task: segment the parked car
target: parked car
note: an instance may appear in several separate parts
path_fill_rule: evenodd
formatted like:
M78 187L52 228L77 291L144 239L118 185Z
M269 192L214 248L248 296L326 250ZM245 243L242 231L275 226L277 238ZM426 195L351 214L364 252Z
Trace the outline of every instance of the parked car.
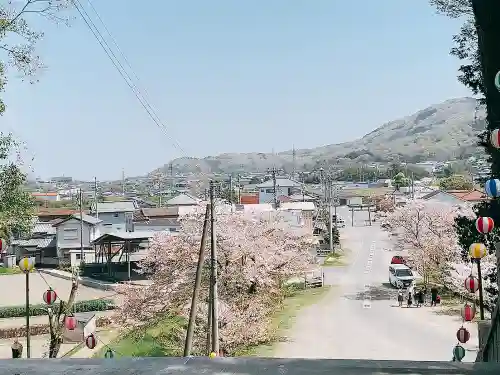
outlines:
M403 264L392 264L389 268L389 282L392 286L397 287L402 287L406 288L410 286L413 282L415 278L410 268Z
M406 265L406 263L407 263L405 258L399 255L395 255L397 256L393 256L391 260L391 264L402 264Z

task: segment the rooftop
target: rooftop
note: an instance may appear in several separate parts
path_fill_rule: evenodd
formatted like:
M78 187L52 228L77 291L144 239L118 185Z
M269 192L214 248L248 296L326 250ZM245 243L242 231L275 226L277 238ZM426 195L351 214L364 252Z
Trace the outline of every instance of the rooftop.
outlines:
M137 208L134 201L118 201L114 202L97 202L97 209L98 213L105 213L128 212L134 212ZM94 210L94 204L93 206Z
M93 244L103 243L110 242L120 242L134 240L146 240L152 238L156 232L150 231L141 231L127 232L117 231L115 232L110 232L102 235L98 238L93 241Z
M169 206L180 205L197 205L202 201L188 194L182 193L168 200L165 204L165 205Z
M92 216L88 215L84 213L80 216L80 212L76 214L74 214L67 218L53 225L55 227L69 220L73 219L80 220L80 217L82 218L83 222L87 223L91 225L95 225L103 221Z
M298 182L295 181L288 178L280 177L276 177L276 186L285 187L300 187L303 185ZM275 185L272 179L257 185L258 188L271 188Z

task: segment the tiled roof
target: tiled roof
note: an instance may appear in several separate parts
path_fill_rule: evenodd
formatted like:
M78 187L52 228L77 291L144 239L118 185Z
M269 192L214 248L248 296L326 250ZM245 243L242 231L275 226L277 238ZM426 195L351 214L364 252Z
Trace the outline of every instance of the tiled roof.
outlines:
M95 225L103 221L92 216L88 215L84 213L82 216L82 221L91 225ZM80 220L80 214L78 213L72 215L64 220L61 221L53 225L55 227L69 220L73 219Z
M98 202L97 205L97 211L100 213L105 213L126 212L133 212L137 209L135 202L133 201L119 201L117 202Z
M466 201L478 201L487 200L489 199L486 194L478 190L473 190L467 191L469 190L450 190L445 192L461 200Z
M32 233L38 233L51 234L55 234L56 232L55 228L53 227L51 223L36 223L32 230Z
M158 217L171 216L178 216L179 211L178 207L160 207L156 208L143 208L142 211L143 215L150 218Z
M167 206L178 205L196 205L201 201L187 194L180 194L170 199L165 203Z
M173 227L180 226L180 222L178 219L172 218L155 218L157 219L152 219L144 221L137 223L138 226L166 226Z
M69 209L60 209L56 208L52 209L48 208L41 208L36 212L37 216L69 216L78 212L77 210Z
M55 237L50 237L52 238L31 239L23 240L19 240L13 241L12 245L13 244L23 247L35 247L40 249L43 248L49 247L49 245L55 246Z

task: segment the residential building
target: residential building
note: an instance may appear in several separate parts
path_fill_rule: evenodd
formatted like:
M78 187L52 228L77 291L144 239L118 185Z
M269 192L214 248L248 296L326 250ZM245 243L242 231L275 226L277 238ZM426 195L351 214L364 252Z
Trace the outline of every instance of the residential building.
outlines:
M265 182L257 186L259 190L259 203L273 203L275 195L275 193L277 197L282 196L288 196L292 195L295 189L299 189L303 186L299 183L290 179L281 177L276 177L276 193L274 190L274 183L272 179Z
M145 208L139 209L134 212L134 231L162 231L177 232L180 228L180 224L178 220L179 212L179 207L171 206L173 207Z
M479 190L474 189L472 190L450 190L446 191L442 190L436 190L424 196L420 199L431 202L448 203L452 205L460 205L465 203L471 205L485 201L489 199L486 194Z
M97 202L97 211L94 205L92 205L92 214L102 220L102 231L107 232L126 231L127 218L132 217L137 208L134 201L119 201L115 202Z
M24 257L34 257L35 259L36 265L57 265L58 261L56 245L56 231L51 223L43 222L36 222L29 237L22 239L16 239L11 242L10 250L9 253L16 256L16 261L18 261Z
M58 193L56 192L33 192L32 195L36 200L47 201L59 201L60 199L60 197Z
M101 235L101 225L103 221L92 216L84 214L80 220L80 214L74 214L68 218L53 225L56 229L57 253L59 260L59 264L68 265L70 264L72 250L81 250L82 244L84 251L84 261L87 257L87 254L91 255L95 253L91 243L93 241ZM75 258L79 261L81 258L81 254L77 254ZM79 223L81 219L83 223Z
M170 199L165 202L165 206L169 207L176 206L174 207L185 206L198 206L201 202L201 200L189 194L185 193L182 193Z
M74 214L78 213L78 210L69 209L63 208L42 208L40 207L36 213L37 218L38 216L38 221L43 222L48 222L52 221L56 219L65 219L69 217ZM86 213L86 211L83 212Z

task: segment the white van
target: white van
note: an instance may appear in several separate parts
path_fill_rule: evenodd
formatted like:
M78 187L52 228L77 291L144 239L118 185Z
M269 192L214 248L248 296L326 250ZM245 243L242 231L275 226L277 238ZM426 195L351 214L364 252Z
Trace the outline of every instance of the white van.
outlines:
M412 284L415 279L411 269L407 266L403 264L391 264L389 267L389 282L392 286L396 287L400 286L404 287L408 287Z

